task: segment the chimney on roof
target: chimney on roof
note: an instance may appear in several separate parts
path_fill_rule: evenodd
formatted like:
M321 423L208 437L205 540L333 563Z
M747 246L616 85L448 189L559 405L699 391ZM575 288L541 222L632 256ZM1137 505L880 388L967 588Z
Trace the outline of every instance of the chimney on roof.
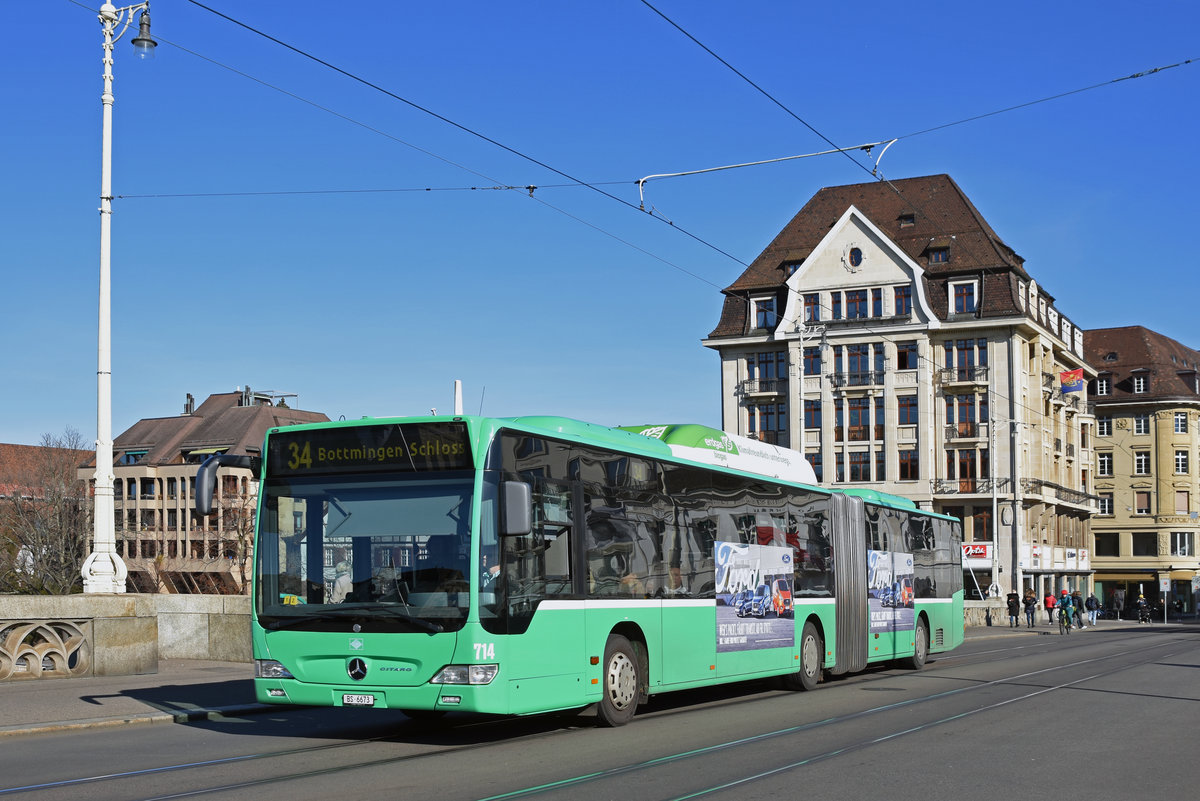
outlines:
M195 406L194 402L194 398L191 393L187 393L183 415L187 416L193 414Z

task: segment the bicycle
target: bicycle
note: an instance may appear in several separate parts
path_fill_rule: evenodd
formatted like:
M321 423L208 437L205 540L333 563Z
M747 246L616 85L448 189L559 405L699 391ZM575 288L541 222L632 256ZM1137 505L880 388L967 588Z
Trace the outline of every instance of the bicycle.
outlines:
M1059 610L1059 623L1060 635L1065 634L1070 634L1072 627L1072 615L1068 609L1064 608Z

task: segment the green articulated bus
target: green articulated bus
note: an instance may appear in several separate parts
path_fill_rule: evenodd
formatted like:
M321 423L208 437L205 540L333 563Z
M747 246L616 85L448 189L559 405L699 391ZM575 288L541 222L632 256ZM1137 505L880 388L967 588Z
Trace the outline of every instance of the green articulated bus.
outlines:
M269 703L399 709L417 718L453 711L515 715L594 707L601 725L620 726L653 694L774 676L789 688L813 689L824 673L841 674L889 659L920 669L929 653L950 650L963 642L963 604L960 521L916 508L909 500L870 491L832 491L820 487L801 454L697 425L671 425L615 429L557 417L428 416L324 423L270 429L261 457L213 455L197 474L197 510L209 514L221 465L257 469L260 479L253 586L252 636L257 699Z

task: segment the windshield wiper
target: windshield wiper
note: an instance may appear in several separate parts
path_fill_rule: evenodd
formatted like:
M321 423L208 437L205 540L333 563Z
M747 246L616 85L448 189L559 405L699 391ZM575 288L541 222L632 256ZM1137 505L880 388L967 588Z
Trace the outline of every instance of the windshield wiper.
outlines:
M377 618L389 618L403 621L431 633L439 633L445 630L443 625L397 611L398 605L371 604L349 608L326 610L320 614L313 614L294 617L289 616L277 617L264 626L271 630L279 630L293 628L311 623L328 621L332 619Z

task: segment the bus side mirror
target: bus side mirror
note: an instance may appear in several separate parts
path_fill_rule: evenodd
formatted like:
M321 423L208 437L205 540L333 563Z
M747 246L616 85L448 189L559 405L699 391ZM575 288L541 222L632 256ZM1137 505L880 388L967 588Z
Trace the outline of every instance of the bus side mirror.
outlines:
M217 469L222 466L240 467L253 470L257 474L260 464L260 460L247 455L214 454L206 459L199 467L196 478L195 501L196 512L200 516L206 516L212 513L213 498L216 481Z
M500 532L501 536L517 536L529 534L532 530L531 516L532 504L531 486L527 483L516 481L503 481L501 485L501 521Z

